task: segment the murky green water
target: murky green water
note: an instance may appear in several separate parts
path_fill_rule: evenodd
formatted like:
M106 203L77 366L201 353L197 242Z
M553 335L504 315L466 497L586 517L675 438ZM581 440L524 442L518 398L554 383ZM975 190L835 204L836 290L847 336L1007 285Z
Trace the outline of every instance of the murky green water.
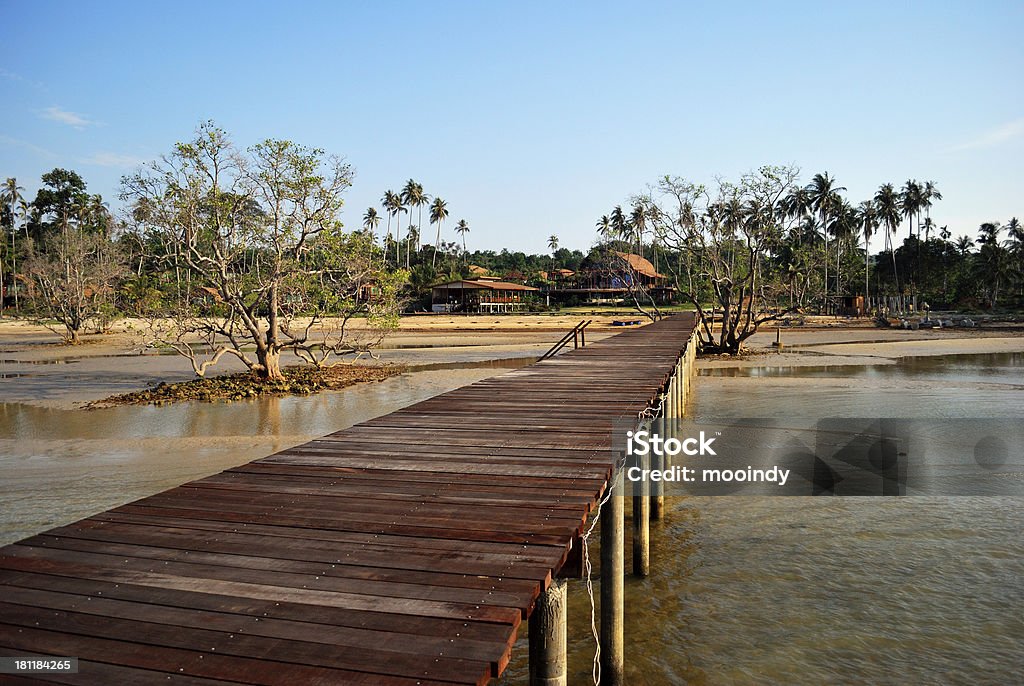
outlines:
M627 576L625 627L627 683L635 684L1024 684L1024 499L1009 497L880 498L706 497L676 499L665 521L652 524L651 577L642 580ZM897 365L721 370L699 377L689 415L697 418L819 416L886 417L1024 417L1024 354L905 359ZM570 684L589 684L594 644L589 632L590 605L582 583L570 583ZM522 637L502 684L527 684L526 643Z

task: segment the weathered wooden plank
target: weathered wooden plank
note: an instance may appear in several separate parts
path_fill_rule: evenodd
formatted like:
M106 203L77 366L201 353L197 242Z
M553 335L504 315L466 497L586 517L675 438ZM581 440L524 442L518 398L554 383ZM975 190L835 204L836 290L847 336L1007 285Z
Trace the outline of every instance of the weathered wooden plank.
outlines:
M693 328L693 317L683 315L615 336L590 346L443 394L343 431L0 549L0 648L86 655L84 676L46 676L47 682L150 683L174 676L177 683L327 683L378 684L483 683L506 667L518 625L563 563L590 510L605 491L615 457L610 450L612 426L643 411L665 385Z

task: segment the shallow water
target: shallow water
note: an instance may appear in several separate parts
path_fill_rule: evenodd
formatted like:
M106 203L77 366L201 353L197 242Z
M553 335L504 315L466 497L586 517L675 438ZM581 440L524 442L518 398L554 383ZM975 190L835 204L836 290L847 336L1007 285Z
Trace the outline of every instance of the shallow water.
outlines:
M1021 684L1024 657L1024 498L999 496L831 498L750 496L673 498L666 520L652 525L651 574L647 579L626 578L625 605L626 677L631 684ZM728 417L1024 417L1024 354L905 359L888 365L719 370L699 376L688 414L698 420ZM590 604L582 582L569 584L570 684L589 684L594 644L589 632ZM526 639L522 634L502 684L527 684ZM626 569L630 569L631 545L626 541Z
M0 546L42 531L247 462L404 407L418 401L530 362L529 358L456 365L404 374L376 383L361 384L344 390L301 397L271 397L231 403L186 402L163 406L123 406L93 410L64 410L19 403L0 403L0 504Z

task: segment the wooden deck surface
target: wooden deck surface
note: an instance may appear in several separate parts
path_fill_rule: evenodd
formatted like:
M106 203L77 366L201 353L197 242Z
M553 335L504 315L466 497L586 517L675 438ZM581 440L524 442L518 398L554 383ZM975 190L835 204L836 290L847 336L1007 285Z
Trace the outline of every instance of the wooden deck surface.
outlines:
M483 684L507 666L517 630L536 599L570 555L588 515L606 487L613 463L610 447L613 422L639 414L664 386L694 326L693 316L684 313L534 365L489 378L317 440L0 548L0 656L43 655L79 657L78 675L0 676L2 683L151 684Z

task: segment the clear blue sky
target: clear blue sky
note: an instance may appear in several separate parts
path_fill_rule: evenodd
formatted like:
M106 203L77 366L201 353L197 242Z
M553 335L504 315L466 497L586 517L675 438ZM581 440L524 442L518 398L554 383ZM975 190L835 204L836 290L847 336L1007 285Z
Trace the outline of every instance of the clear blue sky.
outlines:
M0 177L16 176L32 197L44 172L58 165L79 171L94 191L115 202L120 176L189 137L200 120L214 119L244 146L267 137L288 138L346 156L358 172L346 209L346 225L358 228L365 208L412 177L449 203L448 235L459 217L470 222L472 247L545 252L548 235L557 234L565 247L585 249L593 243L596 218L666 173L705 181L772 163L797 163L808 180L815 172L829 170L856 204L885 181L934 180L946 198L931 211L936 223L975 237L979 223L1024 215L1024 2L757 2L721 3L375 2L61 2L0 0Z

